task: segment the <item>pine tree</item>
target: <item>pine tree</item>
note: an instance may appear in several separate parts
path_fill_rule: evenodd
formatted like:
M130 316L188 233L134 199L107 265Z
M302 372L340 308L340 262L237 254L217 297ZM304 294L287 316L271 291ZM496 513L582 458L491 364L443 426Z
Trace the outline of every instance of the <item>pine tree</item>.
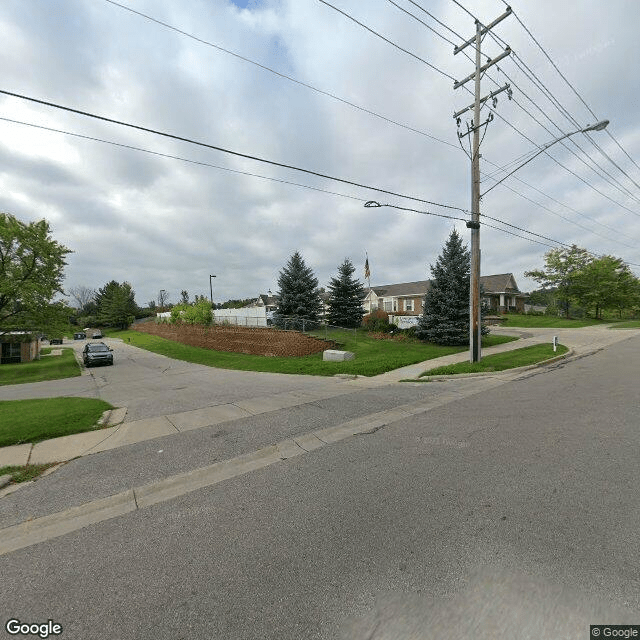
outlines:
M416 336L422 340L443 345L465 345L469 340L470 253L454 228L434 266L431 265L432 278L423 303L423 312L417 327Z
M318 280L311 269L307 267L300 253L296 251L291 257L280 273L278 280L278 293L279 299L276 311L274 315L274 320L277 326L284 326L284 318L295 318L301 320L292 324L291 321L287 321L286 327L307 328L317 323L322 306L318 288Z
M330 324L347 328L356 328L361 325L364 312L362 302L365 296L364 286L357 280L353 278L355 268L349 259L345 259L343 263L338 267L338 277L330 279L329 285L328 320Z

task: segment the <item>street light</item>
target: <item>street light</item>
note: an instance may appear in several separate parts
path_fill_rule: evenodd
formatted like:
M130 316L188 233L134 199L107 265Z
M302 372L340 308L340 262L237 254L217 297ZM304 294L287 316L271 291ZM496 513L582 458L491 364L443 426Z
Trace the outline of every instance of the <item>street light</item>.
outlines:
M575 131L566 134L546 144L536 153L523 163L514 169L493 185L486 191L480 195L481 198L511 175L530 162L539 155L546 151L550 147L563 140L573 135L580 133L586 133L590 131L601 131L605 129L609 123L609 120L603 120L596 123Z
M479 161L480 155L477 146L472 163L472 219L466 223L471 230L472 241L471 254L470 295L470 334L469 339L470 363L479 362L481 358L481 317L480 294L480 210L479 203L481 198L506 179L553 145L573 135L580 133L586 133L590 131L601 131L609 125L609 120L603 120L594 124L566 134L548 143L541 148L532 156L498 181L483 193L480 193L480 174ZM480 119L476 115L476 120Z
M218 277L215 275L211 275L209 276L210 280L210 294L211 306L213 307L212 287L212 278Z
M160 297L160 301L159 299L161 310L160 312L163 313L164 311L164 307L166 290L162 289L159 291Z

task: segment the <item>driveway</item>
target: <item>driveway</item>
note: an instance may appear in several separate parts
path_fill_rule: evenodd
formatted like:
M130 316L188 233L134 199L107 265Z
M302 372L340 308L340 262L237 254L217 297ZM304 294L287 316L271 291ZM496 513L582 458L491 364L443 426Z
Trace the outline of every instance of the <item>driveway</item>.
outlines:
M81 377L34 383L0 387L0 400L67 396L100 398L118 407L128 407L126 421L135 420L235 402L243 399L274 395L286 391L318 390L338 393L344 388L345 380L331 377L303 376L220 369L176 360L134 347L118 339L103 339L114 351L114 365L83 369ZM65 341L64 346L74 348L79 360L86 341Z

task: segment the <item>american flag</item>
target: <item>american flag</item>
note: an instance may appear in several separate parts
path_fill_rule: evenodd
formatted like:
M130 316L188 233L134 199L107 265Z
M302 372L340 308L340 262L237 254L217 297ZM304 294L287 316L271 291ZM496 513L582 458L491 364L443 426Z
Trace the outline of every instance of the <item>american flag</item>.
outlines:
M368 257L367 255L365 262L365 272L364 270L365 278L368 279L369 279L371 274L370 273L369 263L368 261Z

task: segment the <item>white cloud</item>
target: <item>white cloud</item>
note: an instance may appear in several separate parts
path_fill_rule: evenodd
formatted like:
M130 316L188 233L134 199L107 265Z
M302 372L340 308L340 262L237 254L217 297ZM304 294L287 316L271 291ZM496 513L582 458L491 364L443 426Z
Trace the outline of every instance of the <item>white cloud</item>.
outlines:
M206 295L209 273L216 273L215 299L249 297L276 287L277 274L293 252L299 249L324 286L345 257L351 258L360 274L368 250L373 284L424 279L454 224L468 238L463 223L385 208L365 210L361 201L7 123L0 121L0 208L25 219L50 218L56 238L74 250L67 269L67 284L100 287L110 280L130 280L142 305L164 287L176 300L181 289ZM69 2L64 9L37 11L21 0L6 0L0 14L0 37L9 44L1 61L2 88L334 176L468 209L471 164L461 151L376 118L104 2ZM213 43L457 146L453 112L472 102L468 92L453 90L451 81L385 43L321 3L272 0L251 3L145 1L129 5ZM564 5L544 0L533 4L517 3L514 8L599 116L611 119L611 130L634 158L640 159L640 133L632 106L637 99L638 81L631 61L637 57L634 24L640 10L628 3L603 6L594 0ZM542 155L517 174L546 196L510 178L508 186L560 215L555 215L500 186L484 197L482 212L547 236L640 263L640 217L611 202ZM456 215L465 214L346 185L1 96L0 115L366 199ZM543 145L559 133L544 113L566 132L575 129L509 60L500 65L517 84L513 97L552 132L548 133L503 94L497 110L514 128L497 118L490 124L482 148L485 174L533 148L518 132ZM334 4L458 79L472 72L470 60L384 0L368 3L339 0ZM522 273L541 265L545 247L487 228L482 231L483 273L513 272L522 288L535 287ZM594 119L558 75L512 16L495 29L552 90L582 127ZM606 183L558 145L552 154L600 191L639 214L640 204ZM473 21L451 2L429 3L428 9L465 38L473 34ZM639 184L640 173L604 132L593 136ZM465 4L485 22L505 11L498 0L470 0ZM579 143L638 198L640 191L581 136ZM397 1L452 39L457 39L404 0ZM502 47L485 40L486 51L495 56ZM490 73L501 84L507 80L496 69ZM496 87L485 77L483 93ZM544 114L528 101L522 90L540 106Z

